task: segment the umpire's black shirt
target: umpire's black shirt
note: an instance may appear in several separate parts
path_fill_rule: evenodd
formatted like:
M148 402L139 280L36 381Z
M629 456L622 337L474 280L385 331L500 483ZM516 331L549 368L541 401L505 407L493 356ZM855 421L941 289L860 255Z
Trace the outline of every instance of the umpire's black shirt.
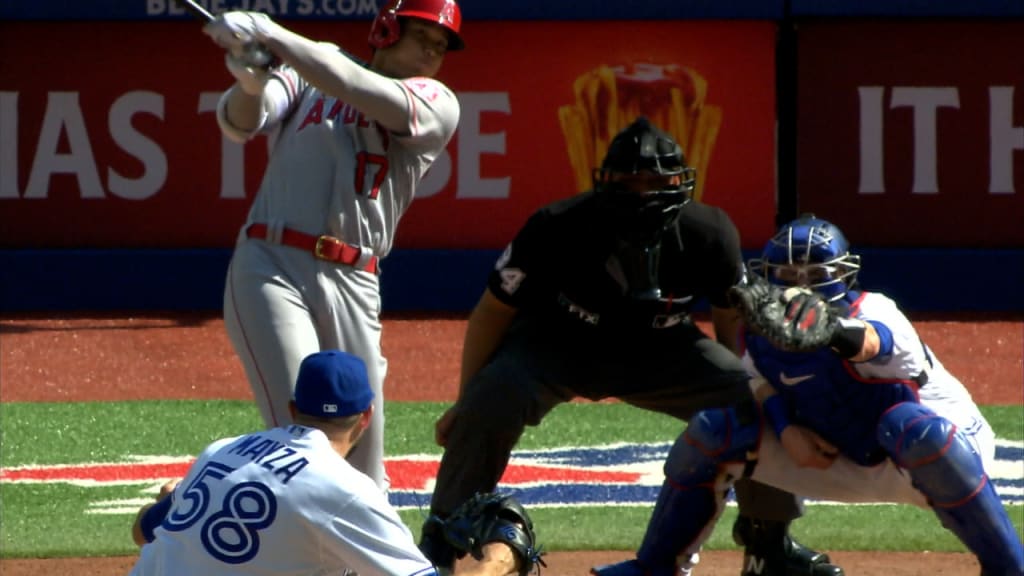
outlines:
M662 234L659 264L656 274L660 297L655 300L636 298L619 264L623 243L620 239L621 214L616 214L599 194L588 192L543 207L534 213L502 254L489 277L489 288L499 300L519 309L521 314L548 325L552 338L617 346L634 346L671 337L677 327L690 323L688 314L694 304L703 298L716 307L729 307L727 290L741 279L743 270L738 231L722 209L693 201L684 204L675 225Z

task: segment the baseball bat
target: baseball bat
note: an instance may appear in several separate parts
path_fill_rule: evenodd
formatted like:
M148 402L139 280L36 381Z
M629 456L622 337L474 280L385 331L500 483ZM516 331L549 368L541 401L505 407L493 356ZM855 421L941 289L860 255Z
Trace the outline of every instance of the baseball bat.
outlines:
M251 43L245 46L245 55L244 59L249 63L265 70L270 68L274 63L274 56L263 46L257 43ZM205 23L215 21L216 17L195 0L175 0L178 4L192 15Z
M216 17L194 0L177 0L178 4L180 5L191 14L197 18L206 22L212 22Z

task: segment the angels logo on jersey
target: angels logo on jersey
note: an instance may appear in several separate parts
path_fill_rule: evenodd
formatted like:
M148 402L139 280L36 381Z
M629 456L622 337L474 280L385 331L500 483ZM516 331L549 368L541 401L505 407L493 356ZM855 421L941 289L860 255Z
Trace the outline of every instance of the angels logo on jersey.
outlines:
M404 83L411 91L422 99L427 102L432 102L436 100L440 94L437 83L425 78L416 78L405 81Z

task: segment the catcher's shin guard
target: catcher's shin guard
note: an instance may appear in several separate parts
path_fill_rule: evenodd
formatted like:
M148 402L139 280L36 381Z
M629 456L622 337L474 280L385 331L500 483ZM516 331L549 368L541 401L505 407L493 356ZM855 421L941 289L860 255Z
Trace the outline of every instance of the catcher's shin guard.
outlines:
M743 568L740 576L845 576L842 568L833 564L827 554L820 553L804 546L788 535L788 522L766 521L739 515L733 527L733 539L739 545L744 546Z
M590 572L592 576L689 576L699 557L697 553L684 553L684 547L694 542L695 535L706 535L713 527L713 520L719 513L719 507L712 489L704 486L683 487L666 478L663 484L646 530L645 536L635 559L592 568Z
M985 574L999 574L1024 575L1024 547L1017 536L1015 528L985 472L980 456L952 423L924 406L910 402L897 405L884 414L879 425L878 440L897 464L908 471L914 486L924 494L944 526L956 534L963 544L977 556Z
M723 470L725 464L745 461L748 450L756 444L760 428L760 422L753 417L749 406L703 410L691 418L684 434L679 437L671 448L664 467L665 477L635 561L605 567L605 573L613 575L630 568L641 568L649 574L672 574L690 569L697 562L697 553L711 533L724 505L724 496L731 485Z
M696 551L684 552L686 547L699 548L699 544L709 535L720 509L713 490L706 486L680 486L667 478L663 483L642 543L637 553L636 561L651 574L672 574L681 569L684 574L697 562Z

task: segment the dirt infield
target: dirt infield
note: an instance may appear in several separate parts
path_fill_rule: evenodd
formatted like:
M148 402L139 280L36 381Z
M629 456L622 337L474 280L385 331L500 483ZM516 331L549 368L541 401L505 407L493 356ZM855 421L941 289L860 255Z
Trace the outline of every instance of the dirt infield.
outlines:
M51 318L26 316L0 318L0 401L104 401L169 398L184 399L251 399L251 393L217 314L170 314L112 315ZM919 332L945 366L963 381L979 404L1021 404L1024 397L1024 315L1011 318L950 318L914 320ZM389 401L444 401L453 399L457 386L458 363L465 321L460 317L385 317L382 346L389 362L385 393ZM702 321L698 323L709 332L709 323Z
M8 316L0 320L0 402L95 401L174 398L183 399L248 399L252 396L217 315L207 314L92 315L76 317ZM966 384L979 404L1021 404L1024 397L1024 316L1008 318L924 318L914 320L920 333L944 364ZM451 401L457 388L458 359L465 322L462 317L385 317L383 348L390 364L385 391L388 401ZM979 572L975 560L967 554L847 552L840 551L832 554L850 576L970 575ZM134 560L130 558L0 560L0 573L4 576L33 576L45 574L69 574L107 576L127 574ZM585 575L590 566L627 557L628 552L552 552L545 575ZM732 551L714 551L701 555L700 576L735 575L740 571L740 555Z
M835 552L830 556L843 567L848 576L969 576L978 574L979 570L973 557L966 554L932 553L881 553ZM134 556L105 558L0 560L0 575L11 576L69 575L82 576L123 576L129 572L134 562ZM586 576L591 566L623 560L632 553L617 551L555 552L546 555L547 568L541 569L541 576ZM702 554L697 576L736 576L740 571L742 556L738 551L712 551Z

